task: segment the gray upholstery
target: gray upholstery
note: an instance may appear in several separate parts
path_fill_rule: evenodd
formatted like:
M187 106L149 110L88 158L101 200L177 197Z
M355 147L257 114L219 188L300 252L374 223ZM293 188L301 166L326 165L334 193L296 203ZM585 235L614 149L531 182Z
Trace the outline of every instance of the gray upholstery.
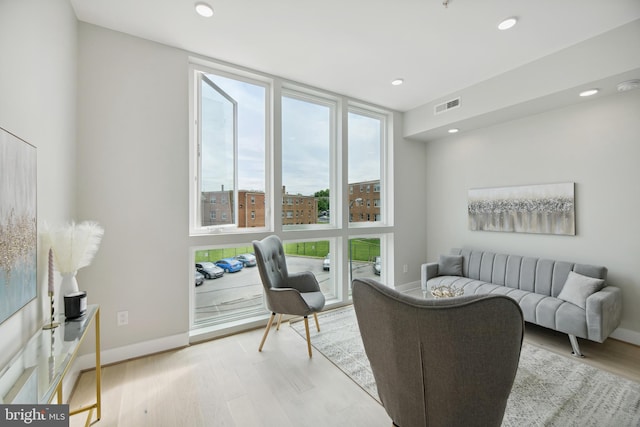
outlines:
M431 287L443 284L453 284L464 289L465 295L474 294L500 294L509 296L518 302L523 312L525 321L566 333L571 336L583 338L602 343L621 322L621 289L606 284L607 269L606 267L515 255L497 254L491 252L467 249L453 249L450 253L463 256L463 277L439 275L438 263L427 263L422 266L421 286L426 293ZM571 271L586 276L606 281L603 288L587 297L583 308L558 298Z
M264 289L267 305L272 314L259 349L261 351L275 315L281 314L304 316L308 345L309 356L311 356L311 349L308 330L307 316L319 312L324 308L325 300L315 276L310 272L288 273L285 255L281 239L275 235L271 235L260 241L252 241L259 272ZM319 328L316 316L316 326Z
M400 427L427 426L500 426L519 362L524 326L522 311L513 299L499 295L477 295L438 299L417 298L402 294L371 279L353 279L353 302L366 353L371 365L381 402L394 423Z

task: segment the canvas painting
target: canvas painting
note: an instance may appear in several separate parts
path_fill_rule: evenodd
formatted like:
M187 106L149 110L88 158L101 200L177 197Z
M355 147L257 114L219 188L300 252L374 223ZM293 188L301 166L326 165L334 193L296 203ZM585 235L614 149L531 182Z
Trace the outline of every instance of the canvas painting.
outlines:
M536 233L566 235L575 235L575 214L574 183L548 184L478 189L470 189L468 195L468 217L470 230Z
M36 272L37 268L36 185L36 148L0 127L0 324L6 320L36 297L37 287Z

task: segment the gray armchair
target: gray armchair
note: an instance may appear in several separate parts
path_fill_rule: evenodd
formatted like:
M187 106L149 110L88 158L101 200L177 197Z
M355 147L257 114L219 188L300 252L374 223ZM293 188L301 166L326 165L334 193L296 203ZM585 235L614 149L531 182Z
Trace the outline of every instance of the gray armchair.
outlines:
M417 298L402 294L371 279L353 279L353 302L366 353L370 362L382 404L395 425L402 427L447 426L500 426L518 366L524 330L523 314L519 306L512 298L500 295L477 295L438 299Z
M303 316L305 327L309 357L312 357L312 352L309 333L308 316L313 313L317 330L320 330L316 313L324 308L325 300L315 276L310 272L288 273L284 251L280 238L275 235L271 235L260 241L252 241L260 275L265 291L267 307L272 312L258 350L262 349L276 314L280 315L278 322L278 329L283 314Z

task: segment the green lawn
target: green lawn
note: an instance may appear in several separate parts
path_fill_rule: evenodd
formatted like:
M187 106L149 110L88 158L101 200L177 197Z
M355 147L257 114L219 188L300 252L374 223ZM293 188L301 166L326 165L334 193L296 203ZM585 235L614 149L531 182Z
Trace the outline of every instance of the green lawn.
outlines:
M195 262L199 262L206 261L214 262L218 260L223 258L234 257L237 255L245 253L254 253L253 248L250 244L249 246L245 246L229 248L222 248L206 250L196 251L195 258Z
M324 258L329 251L329 241L317 241L313 242L284 243L285 253L289 255L306 256L320 258ZM353 260L366 261L372 261L374 257L380 255L380 243L379 239L362 239L358 238L351 240L352 247L351 248ZM238 247L224 248L196 251L195 262L208 261L214 262L223 258L233 257L240 254L247 253L253 253L253 246L242 246Z

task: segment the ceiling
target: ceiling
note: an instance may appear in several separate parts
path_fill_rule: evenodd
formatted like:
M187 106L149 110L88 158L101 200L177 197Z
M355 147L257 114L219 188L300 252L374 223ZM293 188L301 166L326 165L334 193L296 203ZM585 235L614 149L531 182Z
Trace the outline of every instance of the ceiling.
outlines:
M204 0L215 9L212 18L202 18L193 11L196 0L70 0L79 20L183 49L195 53L328 90L399 111L406 111L526 64L640 18L640 0L449 0L447 8L440 0L325 0L313 2L306 0ZM515 27L506 31L497 31L497 23L512 15L520 20ZM393 87L390 81L403 77L405 84Z

